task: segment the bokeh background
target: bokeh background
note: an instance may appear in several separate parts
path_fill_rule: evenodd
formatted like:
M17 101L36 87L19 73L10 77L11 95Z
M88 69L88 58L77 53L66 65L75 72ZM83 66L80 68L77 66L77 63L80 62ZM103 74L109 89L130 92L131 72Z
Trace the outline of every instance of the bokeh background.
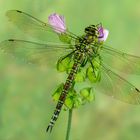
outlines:
M52 74L55 70L45 69L27 64L7 55L0 53L0 140L39 140L37 139L46 140L65 140L68 112L62 111L53 131L51 134L44 132L49 122L56 103L53 102L51 96L57 84L64 81L63 74ZM28 39L29 36L26 35L10 24L5 16L5 11L12 9L18 9L31 14L45 21L46 21L49 14L56 12L64 15L66 19L67 25L70 30L78 35L82 33L85 26L102 22L104 27L108 28L110 32L109 37L106 43L107 44L115 48L138 55L140 51L140 0L116 0L118 1L110 0L87 0L85 1L77 0L23 0L0 0L0 41L10 38ZM86 105L74 110L71 135L71 140L137 140L140 136L140 106L129 105L111 98L102 94L96 94L96 98L95 102Z

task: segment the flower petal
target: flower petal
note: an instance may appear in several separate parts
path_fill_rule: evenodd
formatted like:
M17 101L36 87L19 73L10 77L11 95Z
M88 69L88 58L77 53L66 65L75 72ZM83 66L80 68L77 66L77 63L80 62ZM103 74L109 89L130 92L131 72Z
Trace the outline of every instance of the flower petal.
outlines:
M54 13L52 14L48 17L48 21L49 23L53 28L55 32L60 33L64 33L66 30L66 28L64 16L59 15L59 14Z
M107 37L108 39L109 30L105 29L103 29L103 36L98 38L100 42L101 41L106 41Z
M101 25L98 29L99 34L99 38L102 38L104 35L103 31L103 27Z

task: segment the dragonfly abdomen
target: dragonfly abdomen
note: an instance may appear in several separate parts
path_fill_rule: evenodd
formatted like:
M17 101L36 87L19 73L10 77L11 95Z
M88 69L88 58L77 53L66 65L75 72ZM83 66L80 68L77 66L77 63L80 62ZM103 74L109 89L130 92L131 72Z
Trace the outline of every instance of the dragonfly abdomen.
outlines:
M74 63L68 77L67 78L66 82L65 83L62 91L57 104L56 107L56 108L49 124L49 126L48 126L46 131L48 132L50 128L50 132L51 132L56 120L57 120L57 119L59 115L63 105L65 101L67 95L69 91L72 86L73 81L77 72L79 68L83 57L82 58L83 54L79 52L80 53L76 53L75 56L75 58Z

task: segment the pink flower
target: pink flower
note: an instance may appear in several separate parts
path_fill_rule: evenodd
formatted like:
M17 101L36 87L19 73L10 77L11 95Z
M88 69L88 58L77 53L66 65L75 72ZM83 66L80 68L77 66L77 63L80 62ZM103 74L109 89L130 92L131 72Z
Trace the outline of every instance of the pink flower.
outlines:
M59 15L55 13L51 14L48 18L48 21L49 23L53 28L55 32L60 33L64 33L66 30L66 28L64 16Z
M98 40L101 41L106 41L107 37L108 37L109 31L106 29L105 29L101 26L98 27L99 35Z

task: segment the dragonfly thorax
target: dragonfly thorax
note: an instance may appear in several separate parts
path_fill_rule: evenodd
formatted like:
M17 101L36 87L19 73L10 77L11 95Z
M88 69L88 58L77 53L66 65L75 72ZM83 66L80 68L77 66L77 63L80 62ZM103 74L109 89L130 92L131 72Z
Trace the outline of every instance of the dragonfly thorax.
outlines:
M96 43L98 40L99 33L98 30L97 26L93 25L91 25L85 28L85 34L77 39L75 45L76 43L76 47L81 48L81 47L84 48L89 45L92 44Z
M94 37L90 35L91 36L84 35L81 37L77 39L79 40L76 40L75 45L76 49L82 53L87 52L88 52L88 51L90 48L90 44L93 43L94 39Z

